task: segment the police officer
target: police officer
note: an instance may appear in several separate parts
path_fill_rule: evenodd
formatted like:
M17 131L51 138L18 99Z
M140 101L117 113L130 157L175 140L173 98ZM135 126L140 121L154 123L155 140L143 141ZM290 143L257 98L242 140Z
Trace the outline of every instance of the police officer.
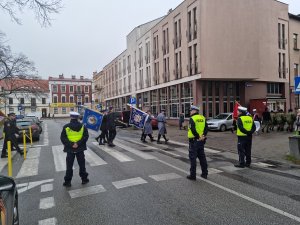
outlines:
M107 116L107 121L108 137L109 137L108 140L108 146L112 147L116 146L113 143L114 138L115 138L117 133L116 130L116 121L115 123L116 119L114 111L113 113L113 108L111 107L109 107L109 112Z
M191 117L189 121L188 137L189 139L189 156L191 164L190 171L190 175L187 176L187 179L194 180L196 180L196 161L197 157L200 161L200 164L202 172L201 177L207 179L208 174L206 157L204 151L204 146L206 141L206 137L208 130L208 128L206 120L204 116L199 114L199 108L193 105L192 105L190 109L190 115Z
M4 125L3 133L5 133L5 137L2 151L1 158L7 158L7 141L11 141L11 145L13 149L13 146L22 156L23 152L20 148L19 148L17 139L15 135L19 135L19 131L20 131L16 125L16 122L15 117L16 119L15 113L9 113L8 116L9 117L5 120Z
M238 108L238 114L239 114L237 122L237 132L236 132L238 139L238 143L237 145L239 157L239 163L233 166L238 167L240 168L249 167L250 167L251 161L251 156L252 138L252 134L256 131L256 127L253 120L251 116L247 115L246 116L247 110L247 108L240 106ZM246 156L246 160L245 162L245 158Z
M76 112L70 112L71 121L63 127L61 134L61 140L64 146L64 151L67 152L66 163L67 168L66 170L66 174L64 178L65 182L64 181L63 186L70 187L73 174L73 164L76 156L79 166L79 174L82 180L82 184L85 184L89 182L88 175L86 171L85 164L85 157L84 150L87 150L86 143L89 137L88 131L86 127L78 121L80 114Z

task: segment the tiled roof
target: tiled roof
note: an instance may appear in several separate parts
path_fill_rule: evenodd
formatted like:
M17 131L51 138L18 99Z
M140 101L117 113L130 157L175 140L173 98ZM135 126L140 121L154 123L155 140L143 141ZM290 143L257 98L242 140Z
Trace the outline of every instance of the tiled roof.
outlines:
M4 79L0 80L0 87L7 91L14 90L21 90L19 91L26 90L32 91L36 90L38 92L49 92L49 81L47 80L43 80L39 79L35 80L31 79Z

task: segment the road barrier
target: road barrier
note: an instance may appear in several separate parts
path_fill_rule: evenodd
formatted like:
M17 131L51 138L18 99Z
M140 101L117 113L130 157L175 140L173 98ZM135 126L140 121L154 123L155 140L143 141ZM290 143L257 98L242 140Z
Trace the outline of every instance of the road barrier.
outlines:
M8 176L12 177L12 161L11 146L11 141L7 141L7 145L8 159Z
M24 161L26 158L26 153L27 155L26 146L26 138L27 136L25 130L23 130L23 144L24 148L23 146L24 150L23 148L24 156Z
M32 142L32 129L33 128L29 127L29 131L30 139L31 147L33 145Z

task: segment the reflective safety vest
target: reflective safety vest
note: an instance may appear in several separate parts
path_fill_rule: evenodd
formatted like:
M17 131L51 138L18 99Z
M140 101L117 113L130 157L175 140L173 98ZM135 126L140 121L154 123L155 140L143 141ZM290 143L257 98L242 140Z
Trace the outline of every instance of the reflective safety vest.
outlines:
M82 127L78 132L73 130L70 128L68 127L64 129L66 129L66 133L67 137L70 142L77 142L82 139L83 135L84 127L83 125Z
M206 120L204 116L202 115L197 114L195 115L194 115L190 118L194 121L196 130L199 135L199 136L203 135L205 126L205 122ZM190 127L189 126L188 133L188 138L193 138L195 137L192 132Z
M242 124L244 129L248 131L251 131L253 123L253 120L251 116L241 116L240 119L241 117ZM239 127L237 125L237 136L247 136L247 134L244 134L244 133L240 131Z

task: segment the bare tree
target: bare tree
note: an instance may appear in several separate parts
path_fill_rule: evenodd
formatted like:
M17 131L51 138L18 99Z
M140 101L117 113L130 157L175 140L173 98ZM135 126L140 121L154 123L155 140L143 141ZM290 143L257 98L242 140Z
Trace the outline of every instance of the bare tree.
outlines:
M34 11L36 17L40 24L45 27L51 25L51 21L50 14L58 13L59 11L62 7L62 0L0 0L0 8L4 11L9 14L13 21L18 22L16 23L21 24L21 21L17 15L17 12L22 12L24 9L29 8L29 9Z

